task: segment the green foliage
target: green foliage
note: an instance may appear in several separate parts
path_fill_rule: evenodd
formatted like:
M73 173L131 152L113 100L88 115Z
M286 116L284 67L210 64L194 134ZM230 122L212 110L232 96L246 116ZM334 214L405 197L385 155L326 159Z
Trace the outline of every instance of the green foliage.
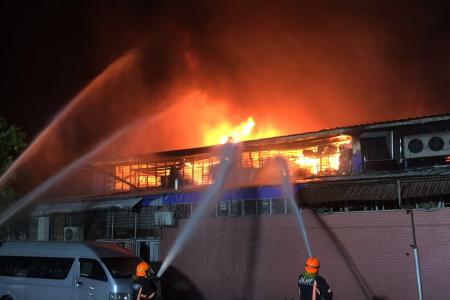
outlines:
M19 194L12 188L7 186L0 188L0 209L2 209L6 207L13 202L19 198Z
M0 117L0 173L3 173L10 166L14 159L25 147L25 135L20 128L14 125L9 125L3 117ZM4 186L0 188L0 209L6 206L18 198L18 194L10 187Z
M3 173L11 163L17 154L24 149L25 145L25 135L20 128L14 125L9 125L3 117L0 117L0 171Z

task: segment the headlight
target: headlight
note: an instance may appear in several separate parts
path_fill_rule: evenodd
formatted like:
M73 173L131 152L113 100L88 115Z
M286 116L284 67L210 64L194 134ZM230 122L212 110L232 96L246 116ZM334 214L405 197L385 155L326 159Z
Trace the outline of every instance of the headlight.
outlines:
M130 300L131 298L129 294L127 293L123 293L111 292L110 295L109 300Z

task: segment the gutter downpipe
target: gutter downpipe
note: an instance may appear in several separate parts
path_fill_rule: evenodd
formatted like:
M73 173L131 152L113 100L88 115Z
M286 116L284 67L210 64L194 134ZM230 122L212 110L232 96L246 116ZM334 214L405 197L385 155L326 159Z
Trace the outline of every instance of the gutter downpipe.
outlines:
M422 286L422 282L420 274L419 252L417 249L416 234L416 228L414 224L414 219L413 210L411 209L407 209L405 214L411 214L411 223L413 239L413 244L409 247L413 248L414 256L414 263L416 266L417 289L417 299L421 300L423 299ZM400 180L397 180L397 186L398 204L401 209L402 207L402 191L400 183Z
M413 210L411 209L407 209L407 214L411 214L411 224L412 228L413 244L409 246L412 247L414 255L416 272L417 283L418 293L418 298L419 300L423 300L423 296L421 278L419 255L417 247L415 230L415 226L413 214ZM402 201L401 186L400 180L397 180L397 186L398 200L399 208L401 208Z
M411 220L413 240L413 244L411 245L410 245L413 249L415 261L416 273L417 284L418 292L418 298L419 300L423 300L423 296L421 278L420 266L419 257L416 240L415 229L414 219L413 214L413 210L411 209L407 209L407 214L411 213ZM397 180L398 203L400 210L402 207L402 202L401 187L400 180ZM402 138L400 138L400 157L402 158L404 157L404 153L402 145ZM405 161L405 165L404 166L406 170L408 167L408 161L405 157L404 163Z
M411 215L412 232L413 238L413 243L414 244L410 245L413 249L415 261L416 273L417 282L418 294L418 299L421 300L423 299L422 285L421 280L421 275L420 268L419 255L417 247L415 231L415 226L414 222L413 211L412 209L408 209L406 213Z

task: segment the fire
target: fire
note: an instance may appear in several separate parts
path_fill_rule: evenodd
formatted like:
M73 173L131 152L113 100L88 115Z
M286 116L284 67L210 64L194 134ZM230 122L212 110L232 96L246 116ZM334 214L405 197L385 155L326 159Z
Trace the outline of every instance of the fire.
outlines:
M246 149L241 154L241 167L249 169L256 169L263 168L268 161L272 158L281 156L286 158L290 165L291 179L298 180L312 176L326 176L347 173L351 171L352 144L352 136L342 135L320 140L307 146L300 144L293 146L289 149L284 148L276 149ZM220 162L217 157L202 158L188 158L182 162L178 161L172 161L125 164L115 166L116 181L113 187L116 191L129 190L133 185L142 188L167 188L167 178L171 172L171 167L176 166L185 186L211 184L213 180L211 169ZM256 126L251 122L247 122L241 128L243 132Z
M219 143L224 144L229 142L236 143L243 141L264 138L279 135L278 131L270 127L257 130L255 130L256 123L253 117L249 116L246 121L242 122L238 125L234 126L227 121L223 122L213 130L209 130L205 135L205 145L211 145Z
M229 134L220 137L220 144L224 144L228 142L236 143L241 141L243 139L250 135L255 125L254 119L252 117L248 117L247 121L242 123L234 128Z
M299 150L295 163L300 171L315 175L322 174L331 174L337 172L340 168L340 161L344 159L343 155L351 153L351 136L342 135L337 137L335 141L326 145L322 145Z

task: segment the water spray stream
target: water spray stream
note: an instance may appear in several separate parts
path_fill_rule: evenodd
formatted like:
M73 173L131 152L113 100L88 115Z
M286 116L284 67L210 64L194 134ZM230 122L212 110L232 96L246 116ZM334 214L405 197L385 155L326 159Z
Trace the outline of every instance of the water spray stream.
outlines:
M276 157L275 159L279 164L283 173L282 185L283 193L287 198L291 206L295 212L297 222L301 231L307 252L309 257L312 257L312 253L309 240L304 223L303 218L302 210L300 206L298 206L295 200L292 183L290 183L289 174L289 168L285 158L281 157Z
M34 200L45 192L51 187L62 180L66 176L74 170L80 166L84 164L108 146L114 141L132 128L136 126L138 122L136 122L120 130L108 138L101 142L92 150L88 153L79 158L62 169L53 176L48 179L32 191L23 197L18 200L4 211L0 216L0 226L17 213L28 205Z
M122 70L134 60L136 56L134 52L130 52L112 63L73 99L56 116L53 120L32 142L27 148L11 165L0 177L0 186L2 186L12 174L25 160L29 159L35 149L42 145L52 132L63 123L70 113L74 111L92 91L96 90L103 84L105 79L109 78L118 73Z
M179 253L188 239L199 223L200 220L207 210L210 205L220 192L226 180L229 171L235 159L234 158L236 154L236 144L226 144L220 156L221 160L219 171L215 181L205 192L202 197L200 204L186 224L181 233L177 237L174 243L170 249L158 272L157 277L161 277L169 266Z

